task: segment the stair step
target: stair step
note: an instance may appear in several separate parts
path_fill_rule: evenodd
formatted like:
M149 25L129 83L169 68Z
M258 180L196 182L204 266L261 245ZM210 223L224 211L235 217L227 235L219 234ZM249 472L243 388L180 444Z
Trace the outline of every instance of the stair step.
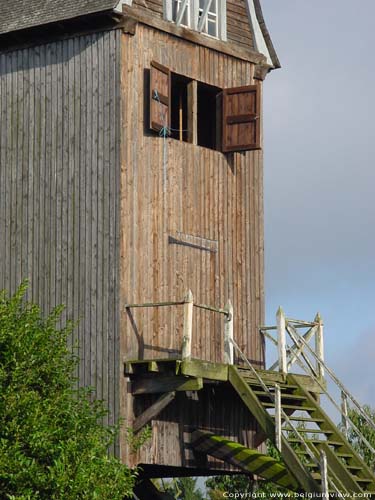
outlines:
M346 464L345 463L345 467L349 470L358 471L362 471L363 469L363 467L361 466Z
M298 455L303 455L310 456L310 453L304 448L299 450L294 450L294 452ZM312 451L311 449L311 453L313 453Z
M341 452L335 452L335 455L340 458L353 458L353 455L349 453Z
M329 435L334 434L334 431L329 430L315 429L299 428L297 427L298 432L302 433L323 434ZM296 428L289 426L288 427L284 427L281 429L289 432L292 432L296 430Z
M320 469L320 465L313 462L307 462L309 463L304 463L303 465L309 468Z
M306 401L307 399L305 396L301 396L292 394L282 394L281 397L282 400L291 400L302 401ZM270 399L271 397L272 396L264 391L253 391L256 395L264 398L265 397ZM273 398L274 397L274 393L272 393Z
M344 443L339 441L324 440L314 439L307 439L305 440L307 444L326 444L331 446L340 447L344 445ZM289 438L287 439L289 443L301 443L300 439L296 438Z
M342 458L349 459L353 458L353 454L352 456L351 454L342 452L343 453L337 452L335 452L335 455L338 457ZM304 448L302 449L294 450L294 452L298 455L305 455L310 456L310 455L306 449ZM297 444L301 442L299 440ZM343 465L346 466L346 464ZM323 442L326 443L328 442Z
M351 474L352 479L358 483L368 484L373 483L373 479L360 478L356 476L352 475Z
M281 392L288 391L295 391L299 389L296 385L280 385L279 383L280 390ZM260 387L263 391L264 390L262 385L258 383L246 380L246 377L244 377L245 380L253 391L257 390L256 387ZM268 389L272 392L272 391L275 392L275 386L273 385L267 385Z
M290 409L298 411L308 411L306 412L312 411L316 411L316 408L314 407L304 406L298 405L282 404L282 408L285 410L286 409ZM262 405L265 407L270 408L274 408L275 405L274 404L270 402L271 403L266 402L262 402Z
M313 418L294 416L288 416L289 420L296 421L306 422L310 422L318 424L320 423L324 423L326 421L323 419L317 418Z

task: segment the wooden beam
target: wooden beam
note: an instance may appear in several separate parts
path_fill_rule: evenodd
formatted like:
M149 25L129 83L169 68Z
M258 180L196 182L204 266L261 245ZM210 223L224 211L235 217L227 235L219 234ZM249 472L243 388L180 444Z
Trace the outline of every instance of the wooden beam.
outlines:
M345 437L348 439L350 428L348 417L348 399L346 394L343 390L341 393L341 403L342 421L341 423Z
M320 450L320 471L321 475L322 491L324 498L329 498L328 476L327 465L327 458L325 453L324 450Z
M137 417L133 425L133 430L135 433L137 432L146 425L159 414L162 410L166 408L175 397L176 392L172 391L174 392L169 392L162 395L157 401L144 411L141 415Z
M282 451L282 418L281 395L281 390L279 385L275 383L275 439L276 447L280 453Z
M218 381L228 381L228 367L224 364L215 363L197 360L190 360L188 361L183 361L181 364L181 374L187 376L201 378Z
M318 312L315 319L318 323L318 330L315 337L316 341L315 346L315 350L318 357L324 363L324 328L322 318ZM318 376L320 380L324 379L325 374L324 367L317 359L316 364L316 369Z
M225 327L224 342L224 360L226 364L234 365L234 347L232 342L233 338L233 323L234 315L233 306L230 299L226 307L228 315L225 318L225 324L224 329Z
M187 127L188 131L188 142L194 145L198 145L198 129L197 125L198 115L198 83L196 80L192 80L187 87L188 113Z
M193 295L190 289L187 293L185 300L184 309L183 337L182 350L182 358L183 360L191 358L192 338L193 311L194 303Z
M175 498L171 494L159 491L153 482L149 479L145 479L140 482L136 484L134 492L139 500L151 500L149 499L158 500L172 500Z
M276 316L277 321L278 343L278 351L279 365L279 369L281 373L286 374L287 372L287 368L286 345L286 321L284 312L280 306Z
M177 376L173 377L169 376L157 376L149 377L143 376L145 377L138 377L131 382L131 391L133 395L152 394L176 391L196 391L203 388L203 382L202 378L189 378L181 376Z

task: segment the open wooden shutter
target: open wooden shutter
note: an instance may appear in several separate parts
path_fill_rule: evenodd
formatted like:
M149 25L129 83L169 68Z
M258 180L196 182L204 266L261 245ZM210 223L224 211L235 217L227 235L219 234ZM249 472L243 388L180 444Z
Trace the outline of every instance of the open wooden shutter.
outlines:
M223 152L231 152L249 150L260 149L260 94L258 85L250 85L248 86L225 89L222 96L223 104L222 147Z
M151 62L150 77L150 129L160 132L163 129L169 130L171 121L170 119L171 103L171 74L169 69L155 62Z

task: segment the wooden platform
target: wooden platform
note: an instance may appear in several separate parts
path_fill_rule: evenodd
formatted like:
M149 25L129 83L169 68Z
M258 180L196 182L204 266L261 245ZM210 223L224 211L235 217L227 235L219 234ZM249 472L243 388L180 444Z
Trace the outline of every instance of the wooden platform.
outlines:
M228 382L228 369L229 365L222 363L214 363L193 359L188 361L179 359L159 359L155 360L142 360L126 361L124 364L124 375L130 378L131 382L131 391L133 395L146 394L164 393L172 391L181 391L198 390L202 388L204 384ZM276 371L258 370L257 371L266 383L280 383L287 382L291 374L284 375ZM310 377L305 375L293 374L300 384L309 392L318 394L322 392L318 384ZM256 377L250 368L242 366L237 366L242 376L248 381L256 381Z

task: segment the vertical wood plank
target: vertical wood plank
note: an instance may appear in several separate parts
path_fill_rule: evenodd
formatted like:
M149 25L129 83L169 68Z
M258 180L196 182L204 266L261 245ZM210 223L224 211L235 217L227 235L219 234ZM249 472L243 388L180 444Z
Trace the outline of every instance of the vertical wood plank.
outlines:
M80 364L78 373L81 384L93 384L106 401L113 423L119 414L119 335L119 293L117 288L119 271L119 192L120 102L119 77L120 31L103 34L83 35L60 41L0 54L0 287L13 292L23 277L30 277L29 299L40 304L45 314L61 302L67 307L61 322L69 318L79 322L71 342L80 341Z

